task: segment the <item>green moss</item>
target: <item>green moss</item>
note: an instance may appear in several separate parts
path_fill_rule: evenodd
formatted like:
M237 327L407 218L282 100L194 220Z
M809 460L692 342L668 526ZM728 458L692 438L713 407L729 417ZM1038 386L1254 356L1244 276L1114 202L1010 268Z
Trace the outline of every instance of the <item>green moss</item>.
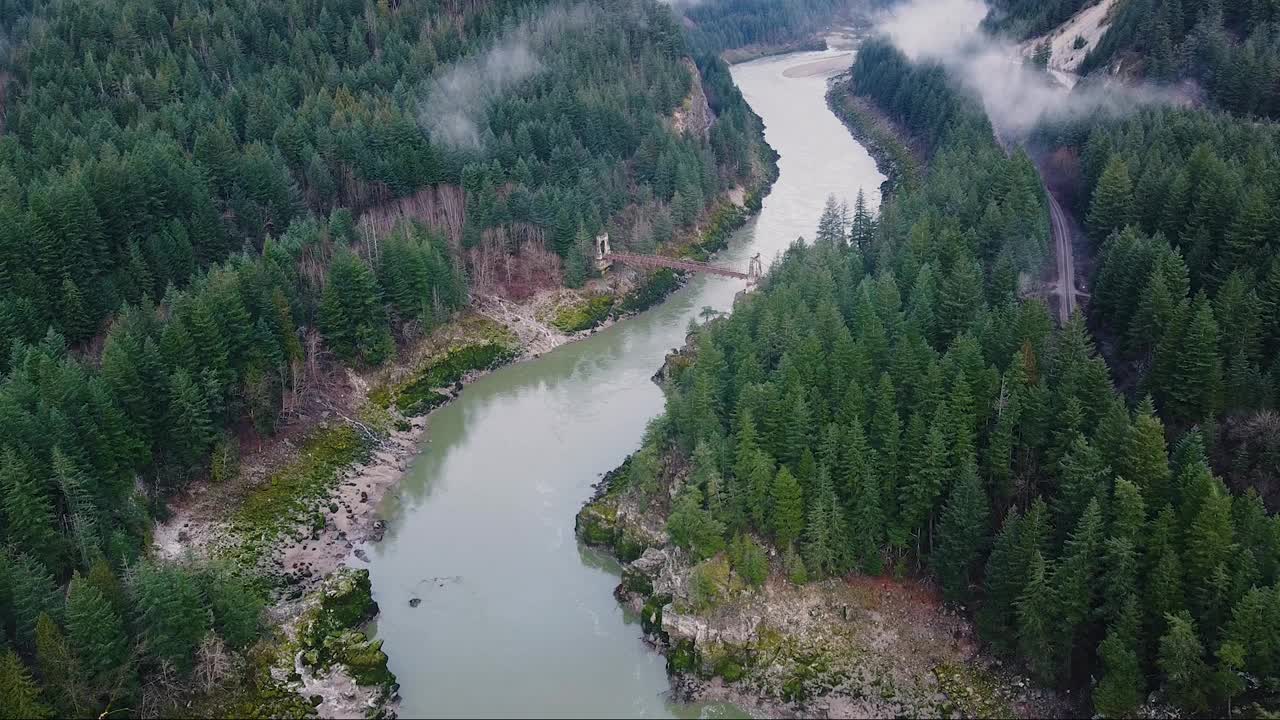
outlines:
M340 471L367 458L373 444L370 438L349 425L336 425L321 428L310 435L304 443L297 459L275 473L249 494L231 519L232 530L241 541L234 551L251 566L263 548L275 541L286 532L298 527L323 528L324 522L323 509L339 481Z
M617 317L640 312L658 303L677 288L680 283L680 275L670 269L663 268L649 275L642 284L625 295L614 305L613 314Z
M623 527L617 535L613 548L615 557L621 562L628 563L640 557L650 546L649 541L628 527Z
M461 381L464 376L472 371L493 369L514 359L519 353L514 347L504 343L487 341L477 344L471 344L453 348L430 363L411 380L379 395L403 414L410 416L423 415L447 401L449 396L437 392L436 388L446 387Z
M560 307L556 313L550 324L562 332L573 333L589 329L598 325L608 318L614 303L614 297L609 295L599 295L587 298L581 303Z
M581 539L587 545L612 549L618 538L617 511L618 509L616 500L606 497L587 504L579 512L575 521L575 531Z
M967 717L1012 717L1012 711L999 692L1000 681L988 671L975 666L956 664L946 664L935 668L934 673L939 682L939 688L947 695L954 707Z
M344 665L359 685L388 687L396 681L387 666L388 659L379 640L369 640L359 628L378 614L378 608L372 597L368 570L342 569L326 580L317 604L305 613L298 623L298 640L304 663L320 670L336 664Z
M673 600L670 595L665 594L652 597L646 602L641 611L641 624L642 632L647 636L655 636L665 640L665 636L662 629L663 615L663 608Z
M700 663L698 651L692 640L680 640L667 652L667 669L669 674L691 673L698 670Z
M638 594L646 597L653 593L653 588L651 580L647 576L629 567L624 568L622 579L622 585L628 592Z

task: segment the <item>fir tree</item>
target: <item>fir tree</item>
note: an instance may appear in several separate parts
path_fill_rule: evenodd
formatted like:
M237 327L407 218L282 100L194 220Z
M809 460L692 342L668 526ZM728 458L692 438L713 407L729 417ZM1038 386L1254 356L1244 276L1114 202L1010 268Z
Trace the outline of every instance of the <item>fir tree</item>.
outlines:
M804 502L800 484L785 465L777 471L772 488L772 513L770 521L774 536L779 546L788 548L801 534L804 527Z
M988 501L980 486L976 467L971 461L962 467L945 506L939 527L939 543L931 558L934 569L940 579L945 597L962 603L970 597L970 584L974 566L981 558L987 536L990 512Z
M1158 663L1171 697L1183 709L1190 712L1202 712L1208 708L1207 691L1210 679L1210 670L1205 661L1203 645L1197 634L1195 622L1187 611L1176 614L1168 614L1165 619L1168 629L1160 639Z
M0 707L4 708L5 717L28 718L32 720L42 720L51 716L51 710L41 701L39 687L16 653L9 651L0 651Z
M1119 155L1111 157L1104 169L1094 192L1086 220L1090 237L1098 245L1114 231L1132 223L1134 215L1133 204L1133 189L1128 164Z
M6 448L0 458L0 499L7 525L5 531L9 540L15 545L36 553L47 566L57 567L61 564L60 551L62 541L54 525L53 507L44 489L44 484L32 476L29 467L12 448Z
M703 492L693 483L688 483L682 489L674 503L672 511L667 521L667 530L674 544L691 552L696 560L700 560L710 557L723 549L723 525L710 514L703 506Z
M1103 667L1102 678L1093 691L1093 700L1095 711L1105 717L1115 718L1132 717L1143 700L1144 679L1138 650L1141 646L1139 642L1140 619L1136 598L1130 594L1124 596L1120 603L1121 611L1108 627L1106 637L1098 648L1098 656Z
M1041 682L1050 683L1055 679L1056 668L1054 640L1058 621L1046 563L1040 552L1036 551L1032 556L1028 569L1027 580L1017 602L1018 630L1018 645L1020 653L1027 661L1032 674Z
M114 696L127 673L128 646L123 623L109 602L96 587L77 575L72 580L68 590L66 607L67 625L67 638L92 695L104 706Z

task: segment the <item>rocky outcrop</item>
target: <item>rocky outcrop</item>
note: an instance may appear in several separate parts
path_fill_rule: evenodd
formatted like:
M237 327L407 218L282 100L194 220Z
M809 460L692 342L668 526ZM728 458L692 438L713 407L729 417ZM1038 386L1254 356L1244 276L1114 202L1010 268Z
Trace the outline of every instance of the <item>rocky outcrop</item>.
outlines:
M382 640L370 640L361 628L378 615L379 609L371 594L371 584L368 570L343 568L326 579L318 592L308 600L310 605L300 616L296 626L298 648L296 662L304 686L351 686L334 699L334 703L357 700L369 717L394 717L394 712L387 708L398 690L395 677L388 667L388 656L382 650ZM319 682L330 676L338 676L338 682ZM323 702L328 702L323 693L318 693Z
M673 112L672 127L676 132L689 136L699 136L705 139L709 137L710 129L715 119L713 111L710 107L702 85L700 73L694 63L687 58L683 61L691 74L691 89L681 106Z

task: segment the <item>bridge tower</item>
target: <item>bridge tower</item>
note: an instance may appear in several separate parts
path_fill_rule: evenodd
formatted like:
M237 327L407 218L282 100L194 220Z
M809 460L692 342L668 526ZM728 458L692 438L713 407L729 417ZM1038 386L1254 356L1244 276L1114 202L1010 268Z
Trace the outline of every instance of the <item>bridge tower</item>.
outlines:
M759 282L763 275L762 261L760 259L760 253L756 253L753 257L750 258L748 266L747 279L749 285L753 285Z

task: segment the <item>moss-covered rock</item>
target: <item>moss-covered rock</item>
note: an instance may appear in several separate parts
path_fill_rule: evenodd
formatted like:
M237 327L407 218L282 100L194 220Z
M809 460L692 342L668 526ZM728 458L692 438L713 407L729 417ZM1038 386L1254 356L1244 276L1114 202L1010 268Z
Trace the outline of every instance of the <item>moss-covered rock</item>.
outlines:
M672 601L671 595L663 595L650 597L641 610L641 624L642 632L647 636L656 637L666 643L667 638L663 628L663 608Z
M586 505L579 512L575 521L575 531L581 540L587 545L612 549L619 537L618 518L618 506L616 500L604 496Z
M610 295L600 295L586 298L583 301L558 308L550 323L554 327L564 333L575 333L595 327L608 318L614 305L614 297Z
M647 549L653 546L650 538L632 527L623 524L616 534L616 539L613 546L615 556L620 562L628 563L642 556Z
M354 630L347 630L325 638L325 646L334 662L344 665L352 677L359 685L388 687L395 682L395 676L388 670L388 657L382 649L383 640L370 640L361 632Z
M698 650L692 640L681 640L669 649L667 655L667 669L669 674L691 673L698 672L700 665L700 659Z
M647 597L653 593L653 585L651 579L643 573L629 566L624 569L621 584L624 589L629 593Z
M396 680L387 665L389 657L381 650L382 640L369 640L359 628L379 614L378 606L372 598L370 577L368 570L343 568L326 580L320 591L318 601L298 621L298 639L304 664L319 671L339 664L344 666L359 685L390 687Z
M1012 711L1005 699L1001 696L999 679L980 667L957 664L945 664L934 669L934 674L938 680L939 688L949 699L952 706L966 717L1012 717Z

